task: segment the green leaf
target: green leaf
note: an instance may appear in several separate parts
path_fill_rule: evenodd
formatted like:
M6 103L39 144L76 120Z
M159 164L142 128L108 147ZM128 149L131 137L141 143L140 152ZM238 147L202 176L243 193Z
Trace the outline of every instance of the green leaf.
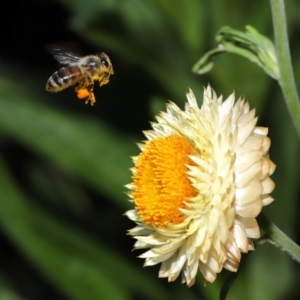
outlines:
M214 60L216 56L226 52L227 51L223 48L221 47L209 51L203 55L201 59L193 66L192 71L193 72L200 75L207 73L213 68L214 64Z
M235 30L228 26L224 26L217 34L216 39L218 43L218 48L215 49L208 52L193 66L192 70L194 73L201 74L210 71L213 65L212 61L217 54L225 53L225 52L237 54L246 58L260 66L268 75L277 80L279 79L279 72L276 55L275 48L272 42L266 37L260 34L257 30L250 26L246 26L246 33L236 30Z
M300 246L298 245L285 234L262 213L257 217L259 224L263 229L265 231L269 238L267 241L275 245L281 249L282 251L286 251L291 257L292 259L296 261L300 264Z
M18 295L18 294L14 292L10 285L0 276L0 300L26 300Z
M0 164L0 186L1 190L0 215L1 224L3 229L22 250L25 255L40 269L49 280L54 282L60 287L64 294L72 297L72 299L98 299L107 295L107 292L114 299L126 299L120 289L116 289L113 283L106 277L92 264L77 257L70 251L66 251L56 244L47 239L39 230L38 224L35 221L35 216L28 206L28 199L25 199L9 175L6 167L1 159Z

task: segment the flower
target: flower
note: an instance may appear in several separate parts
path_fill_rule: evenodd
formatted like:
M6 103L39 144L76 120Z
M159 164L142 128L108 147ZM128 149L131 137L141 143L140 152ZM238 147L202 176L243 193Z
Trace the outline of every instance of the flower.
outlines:
M197 271L201 272L205 283L214 281L223 267L236 273L242 254L254 249L252 239L261 237L256 217L261 211L262 207L271 203L273 199L269 194L274 188L274 183L269 176L275 171L275 166L268 155L271 140L267 137L268 129L263 127L256 127L257 120L254 110L250 110L248 103L239 98L235 104L235 97L233 93L224 101L208 86L204 93L203 105L200 110L191 89L187 95L188 101L183 112L173 103L167 104L167 111L156 117L157 123L152 124L153 129L144 133L148 140L138 146L142 152L133 159L135 165L132 169L132 183L127 185L131 199L136 208L124 213L138 225L128 233L136 239L135 249L150 249L139 257L145 258L145 267L161 263L159 277L167 277L169 281L174 281L182 273L182 282L190 286L194 284Z

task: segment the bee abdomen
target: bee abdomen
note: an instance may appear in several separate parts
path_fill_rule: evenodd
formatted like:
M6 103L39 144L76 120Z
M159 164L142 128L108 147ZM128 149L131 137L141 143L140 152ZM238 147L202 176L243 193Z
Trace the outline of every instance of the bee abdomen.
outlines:
M82 73L80 69L76 66L70 66L68 67L64 67L53 73L48 80L46 84L46 90L48 91L57 92L67 88L72 85L76 83L81 77Z

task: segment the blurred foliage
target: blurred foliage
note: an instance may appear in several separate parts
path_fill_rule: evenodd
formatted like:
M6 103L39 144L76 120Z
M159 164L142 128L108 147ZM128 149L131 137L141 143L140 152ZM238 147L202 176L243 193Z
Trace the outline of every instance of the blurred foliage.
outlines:
M231 54L219 57L212 72L201 76L194 75L190 69L204 53L215 46L214 36L221 27L226 25L241 30L248 24L272 39L272 27L269 1L241 1L203 0L174 1L168 0L80 0L32 1L11 3L10 20L1 27L6 46L0 52L0 222L1 230L0 299L217 299L222 284L229 274L226 270L220 274L215 283L204 288L199 274L197 284L189 290L177 280L174 284L157 278L158 267L142 268L142 261L131 250L134 241L126 236L126 230L134 226L121 215L130 206L123 185L130 182L130 157L139 153L135 143L143 138L141 132L149 128L149 123L169 99L183 107L187 90L191 88L201 103L203 87L210 83L217 93L226 96L234 90L237 96L246 97L259 116L259 125L268 127L272 143L270 154L277 167L273 178L277 185L273 194L276 201L265 210L272 221L299 243L299 219L297 213L299 209L299 141L287 111L278 84L255 65L240 57ZM60 42L79 42L85 54L104 50L111 58L116 72L107 86L95 89L96 103L94 107L86 106L76 98L72 89L56 94L45 93L45 81L58 66L43 48L45 44ZM271 246L263 245L247 258L238 278L229 293L228 299L298 299L300 269L286 254ZM300 87L300 42L298 36L300 25L298 14L300 7L298 0L287 1L287 17L294 69ZM19 40L22 44L22 51L14 49Z

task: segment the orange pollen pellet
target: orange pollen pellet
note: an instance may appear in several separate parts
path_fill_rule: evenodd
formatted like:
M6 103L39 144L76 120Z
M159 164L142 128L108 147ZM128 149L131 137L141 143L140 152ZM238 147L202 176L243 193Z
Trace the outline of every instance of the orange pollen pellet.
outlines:
M79 89L77 92L77 96L79 99L83 99L88 97L90 94L88 90L86 89Z
M196 150L188 140L181 136L176 135L172 135L164 138L157 138L150 141L144 146L144 149L137 158L133 180L134 189L132 194L138 214L145 223L151 224L164 229L169 223L178 224L184 220L185 216L178 208L185 208L185 202L188 202L189 198L196 196L197 192L187 175L188 170L187 165L195 165L188 155L196 154Z

